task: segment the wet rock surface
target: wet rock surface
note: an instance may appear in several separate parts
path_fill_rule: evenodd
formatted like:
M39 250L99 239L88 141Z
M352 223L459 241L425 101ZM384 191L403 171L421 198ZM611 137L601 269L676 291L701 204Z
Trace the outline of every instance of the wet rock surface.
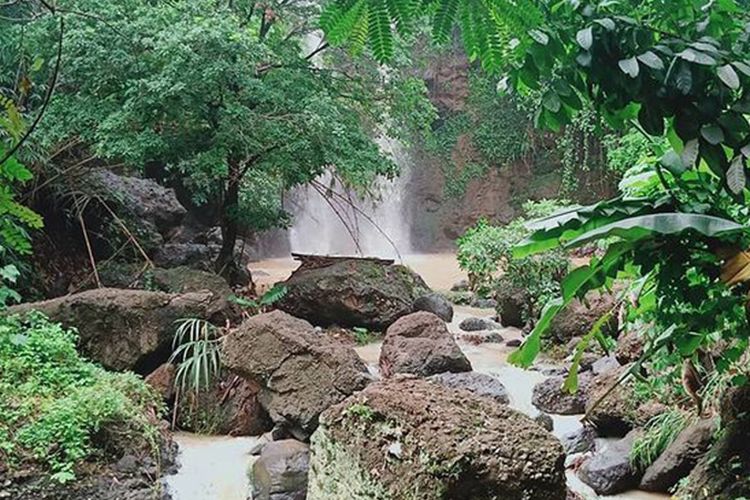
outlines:
M281 310L320 326L335 324L345 327L364 327L383 331L399 318L412 313L415 300L430 291L422 278L404 266L386 264L360 259L338 260L322 267L307 268L303 266L292 274L284 283L287 288L287 294L277 305Z
M564 415L572 415L584 413L587 400L587 395L588 385L590 378L585 372L579 375L579 384L578 389L574 394L570 394L562 388L565 378L564 376L557 376L551 377L535 386L533 390L532 401L534 406L548 413Z
M567 455L571 455L577 453L582 453L594 450L596 445L595 441L597 436L596 430L589 426L584 425L579 428L564 435L560 440Z
M434 383L411 377L400 376L372 384L368 388L323 413L320 426L312 438L309 500L355 500L412 498L415 491L419 492L419 498L487 500L497 498L516 500L532 498L536 500L556 500L565 497L564 457L562 448L556 439L529 418L488 398L474 396L468 392L441 388Z
M307 495L307 487L309 463L309 446L299 441L293 440L272 441L264 446L259 458L254 462L249 472L253 500L304 500Z
M380 353L379 366L381 374L386 377L399 373L407 373L424 376L447 372L464 372L472 370L471 364L458 346L443 320L428 312L417 312L401 318L388 328Z
M176 320L193 317L205 318L212 317L214 298L211 292L198 292L182 294L172 294L151 291L102 288L40 302L28 303L9 308L10 313L25 313L32 310L38 310L54 321L77 328L80 336L80 348L84 355L100 363L106 368L116 370L133 370L140 373L148 373L155 368L152 361L167 358L169 354Z
M679 480L688 475L698 461L707 451L713 439L716 428L716 422L707 419L698 421L686 427L664 451L646 470L640 484L641 489L651 491L667 493Z
M240 376L258 384L261 388L257 398L276 424L286 428L297 438L306 438L317 426L319 413L365 387L372 380L365 365L353 350L319 333L307 322L279 311L253 316L226 336L222 348L222 361L225 367Z
M502 328L501 325L487 318L470 317L461 321L459 325L460 329L467 332L475 332L489 330L498 330Z
M413 312L423 311L432 313L436 315L449 324L453 319L454 312L453 307L450 301L442 295L434 292L419 297L414 303Z
M427 378L427 380L453 389L457 389L466 390L478 396L483 396L491 398L501 404L509 404L509 398L505 386L496 378L486 374L471 372L464 372L462 373L441 373Z
M585 301L575 299L555 317L550 327L550 334L559 343L564 345L572 338L585 336L600 318L611 311L615 304L615 297L609 293L591 292L586 297ZM616 315L612 315L613 319L604 327L604 331L616 331L617 323Z
M608 445L605 450L598 452L584 462L578 472L580 479L592 488L598 495L612 495L637 487L639 478L637 472L630 464L630 452L637 436L636 432L631 432L624 438Z

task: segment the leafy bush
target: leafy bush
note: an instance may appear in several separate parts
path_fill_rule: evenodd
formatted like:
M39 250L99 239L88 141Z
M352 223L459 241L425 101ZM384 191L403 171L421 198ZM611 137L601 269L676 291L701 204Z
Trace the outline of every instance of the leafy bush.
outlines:
M457 256L460 267L468 273L471 290L483 296L491 295L499 286L508 289L521 289L525 291L529 301L526 313L532 316L536 310L535 304L557 293L560 281L568 269L568 259L565 253L561 251L551 252L542 256L519 259L512 258L513 246L527 236L529 231L525 226L529 219L546 216L559 210L567 203L563 201L543 200L538 202L527 202L523 208L526 216L517 218L506 226L495 226L482 219L457 240L458 248Z
M139 444L148 446L156 454L157 428L149 415L162 410L159 398L137 375L130 373L111 373L81 357L76 351L77 333L49 321L42 314L32 313L26 317L12 316L0 318L0 461L12 467L24 464L34 464L51 472L54 479L61 481L74 480L76 464L88 459L103 456L104 450L98 438L106 434L108 448L120 443L128 447Z

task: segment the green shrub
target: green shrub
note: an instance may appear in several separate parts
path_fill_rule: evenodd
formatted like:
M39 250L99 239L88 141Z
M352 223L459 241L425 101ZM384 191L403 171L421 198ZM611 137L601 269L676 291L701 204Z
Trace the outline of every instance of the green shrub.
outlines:
M12 467L24 464L34 464L52 473L54 479L61 481L75 479L75 465L86 459L102 457L105 443L110 451L119 446L148 445L155 453L157 429L149 415L162 410L159 398L141 378L131 373L111 373L79 356L76 350L77 332L50 321L40 314L32 313L26 317L12 316L0 318L0 461Z
M630 460L632 465L640 470L644 470L653 463L674 440L681 431L689 425L690 420L684 411L676 409L671 409L663 413L654 417L646 424L643 434L635 440L630 453Z
M514 260L512 253L513 246L528 235L529 231L525 226L529 219L545 216L560 210L567 202L552 200L544 200L536 202L527 202L523 207L525 215L504 226L495 226L482 219L457 240L458 248L457 256L460 266L468 275L471 289L482 296L491 296L498 287L506 289L523 289L528 297L527 315L535 314L536 304L554 296L559 290L559 282L567 271L569 262L566 254L560 251L550 252L544 255Z

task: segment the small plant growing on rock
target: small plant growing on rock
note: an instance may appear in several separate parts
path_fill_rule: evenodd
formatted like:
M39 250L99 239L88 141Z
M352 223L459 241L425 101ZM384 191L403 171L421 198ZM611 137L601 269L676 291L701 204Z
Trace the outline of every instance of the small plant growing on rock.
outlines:
M173 353L170 358L169 362L176 362L178 365L175 377L175 387L181 394L187 390L198 394L202 388L209 389L212 381L220 374L219 339L216 334L217 328L205 320L192 318L180 320L173 339Z
M366 422L371 422L374 420L375 414L372 408L365 403L354 403L346 409L345 413L347 417L353 417Z
M283 298L286 294L288 290L286 286L278 283L268 290L256 300L234 295L230 296L228 300L242 307L248 315L254 315L267 310L275 303Z

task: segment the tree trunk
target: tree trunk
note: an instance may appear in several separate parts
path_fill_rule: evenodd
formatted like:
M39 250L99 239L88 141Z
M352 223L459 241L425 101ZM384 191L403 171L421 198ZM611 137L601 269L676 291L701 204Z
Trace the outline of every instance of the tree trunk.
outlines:
M240 167L236 163L232 162L229 168L229 176L226 190L223 202L221 224L222 242L222 246L216 261L215 266L216 272L228 278L233 281L234 275L236 271L236 264L234 260L234 250L238 234L238 219L237 219L239 200L239 189L241 180Z

